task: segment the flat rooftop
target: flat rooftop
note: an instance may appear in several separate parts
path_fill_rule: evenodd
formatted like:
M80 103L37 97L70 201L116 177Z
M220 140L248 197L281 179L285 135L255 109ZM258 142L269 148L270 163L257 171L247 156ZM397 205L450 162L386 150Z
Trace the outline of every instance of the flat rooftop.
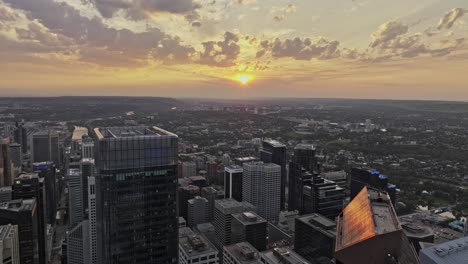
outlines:
M224 247L224 251L231 255L232 257L236 259L237 263L248 264L254 264L258 263L259 253L250 243L246 242L239 242L241 243L234 244L227 246Z
M177 137L177 135L160 128L153 126L136 126L132 127L117 127L95 128L94 131L99 139L110 138L119 138L140 137L154 137L169 136L173 136Z
M271 263L294 263L305 264L309 263L308 261L292 250L288 248L276 248L269 250L261 253L261 257L267 259Z
M464 237L459 239L454 240L444 243L436 245L432 247L426 248L420 250L420 258L422 263L450 264L466 264L468 259L468 237Z
M218 253L218 250L202 235L196 233L187 227L179 228L179 246L190 258L195 257L200 255L213 254Z
M85 127L83 127L75 126L72 136L72 140L75 141L81 141L83 136L87 136L88 134L88 129Z
M297 220L320 231L325 234L332 236L335 236L336 230L336 223L328 218L319 214L313 213L315 214L311 214L299 217Z
M286 147L285 145L280 142L276 140L268 139L264 140L263 142L268 144L274 147Z
M241 223L245 225L249 225L262 223L266 223L267 221L263 218L254 212L250 211L248 212L244 212L231 215Z
M293 149L298 150L315 150L315 146L311 144L299 144Z

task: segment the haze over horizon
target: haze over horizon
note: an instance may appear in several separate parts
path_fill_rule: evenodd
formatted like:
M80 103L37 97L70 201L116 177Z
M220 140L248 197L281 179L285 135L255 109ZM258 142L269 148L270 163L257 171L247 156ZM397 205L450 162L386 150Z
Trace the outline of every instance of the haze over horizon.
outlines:
M0 96L56 96L73 95L146 96L183 98L250 98L267 97L443 100L468 101L468 77L466 70L468 63L468 2L461 0L386 1L382 0L288 0L83 0L0 0Z

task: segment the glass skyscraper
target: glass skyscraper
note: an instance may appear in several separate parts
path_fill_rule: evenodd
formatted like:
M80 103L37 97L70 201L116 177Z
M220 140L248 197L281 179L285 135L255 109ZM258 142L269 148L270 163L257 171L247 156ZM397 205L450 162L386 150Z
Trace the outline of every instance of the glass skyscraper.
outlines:
M100 256L100 263L112 264L121 263L149 263L177 263L178 241L178 225L176 196L177 180L177 152L178 136L172 133L156 127L115 127L111 128L98 128L94 129L96 144L97 187L98 221Z

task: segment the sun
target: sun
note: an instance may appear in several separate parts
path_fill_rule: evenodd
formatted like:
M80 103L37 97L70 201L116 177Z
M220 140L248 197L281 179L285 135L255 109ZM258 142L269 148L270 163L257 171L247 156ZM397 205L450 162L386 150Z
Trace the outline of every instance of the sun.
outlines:
M246 84L250 81L251 81L252 77L248 75L239 75L236 77L237 81L241 82L244 86Z

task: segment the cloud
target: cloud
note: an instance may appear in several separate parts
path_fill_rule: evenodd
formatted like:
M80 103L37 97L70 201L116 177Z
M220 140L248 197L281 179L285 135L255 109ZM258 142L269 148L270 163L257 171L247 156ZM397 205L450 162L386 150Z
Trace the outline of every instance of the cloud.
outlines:
M385 47L390 42L399 36L404 34L408 32L408 26L396 21L391 21L381 25L376 32L375 32L371 35L372 39L372 41L370 45L371 48L381 47Z
M25 11L27 17L31 20L36 20L47 28L47 32L56 34L57 38L68 39L79 49L86 50L78 54L89 54L90 49L95 53L99 51L106 52L103 56L110 54L114 56L125 57L126 60L145 61L153 54L159 55L160 57L152 56L152 58L168 63L181 62L182 58L188 58L194 52L193 48L183 45L178 37L174 37L167 34L156 28L150 28L143 32L136 32L126 29L117 29L111 28L105 24L97 17L91 18L82 16L78 10L71 6L65 3L59 3L52 0L3 0L11 6L11 7ZM33 28L29 27L29 33L19 30L19 34L25 38L31 39L33 37L42 42L47 43L47 41L37 28Z
M445 16L441 18L437 27L438 30L445 29L450 29L458 19L464 16L464 14L468 13L468 9L458 8L454 8L444 15Z
M273 18L274 21L278 22L282 22L286 20L287 18L287 14L295 13L297 9L297 7L293 4L289 4L285 6L274 6L270 8L269 13L274 15Z
M254 4L258 1L254 0L234 0L236 3L246 5Z
M19 15L5 8L0 6L0 22L10 22L15 21L19 19Z
M103 17L110 18L114 16L118 11L123 10L130 19L139 20L146 18L148 13L152 13L165 12L177 14L186 14L200 8L200 5L191 0L84 0L95 6Z
M229 67L234 65L237 58L240 53L239 38L236 34L227 31L224 35L224 40L216 42L217 41L210 41L202 43L204 50L198 54L200 57L198 63L212 66L221 67Z
M323 60L336 58L340 56L339 41L332 41L322 37L314 41L308 38L303 39L296 37L298 38L283 40L277 39L273 42L263 41L260 44L260 48L255 57L260 58L270 53L273 58L284 58L288 57L297 60L310 60L314 58L321 59Z

